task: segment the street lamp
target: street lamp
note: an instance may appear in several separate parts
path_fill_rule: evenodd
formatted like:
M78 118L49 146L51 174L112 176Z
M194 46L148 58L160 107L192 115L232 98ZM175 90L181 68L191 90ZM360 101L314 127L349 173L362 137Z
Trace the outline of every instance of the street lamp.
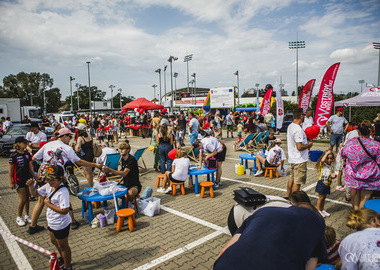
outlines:
M76 79L71 76L70 77L70 87L71 101L71 105L70 109L71 107L71 112L73 112L73 103L72 88L72 81Z
M91 88L90 79L90 63L92 62L88 61L85 63L87 63L88 69L88 76L89 92L89 103L90 115L92 115L91 99L91 91L90 86Z
M121 100L122 96L122 90L120 87L118 90L120 94L120 100L119 98L120 106L120 111L122 108L122 98Z
M193 87L194 102L195 106L196 104L196 73L194 73L190 75L195 79L193 79L193 83L195 87Z
M237 76L237 81L238 95L238 104L240 104L240 95L239 91L240 93L239 82L239 74L238 70L234 73L233 74Z
M156 89L157 85L155 84L152 85L152 86L154 89L154 100L156 97Z
M110 85L109 87L111 90L111 111L113 108L113 89L115 86L114 85Z
M173 114L173 105L174 101L173 96L173 82L172 65L173 61L179 60L177 59L179 58L172 56L170 56L168 60L169 63L170 61L170 70L171 86L171 111Z
M79 111L80 110L79 103L79 87L82 86L78 83L75 84L77 85L75 85L77 89L77 110Z
M189 93L189 66L188 62L192 60L192 58L193 54L189 55L186 55L184 59L184 62L188 63L187 64L187 90Z
M160 90L159 94L160 92L159 96L160 99L159 102L160 105L162 101L161 86L161 68L158 69L154 71L157 72L159 75L159 92Z
M377 86L380 86L380 44L379 42L373 42L374 49L375 49L379 50L379 61L378 76L378 81Z
M296 100L298 103L298 49L303 48L305 48L305 41L298 41L294 42L289 42L289 49L296 49Z
M365 80L359 80L358 82L361 86L361 93L362 91L362 87L365 82Z
M165 96L164 94L165 98L165 103L166 101L166 97L167 99L166 94L166 73L167 65L165 65L164 70L164 88Z

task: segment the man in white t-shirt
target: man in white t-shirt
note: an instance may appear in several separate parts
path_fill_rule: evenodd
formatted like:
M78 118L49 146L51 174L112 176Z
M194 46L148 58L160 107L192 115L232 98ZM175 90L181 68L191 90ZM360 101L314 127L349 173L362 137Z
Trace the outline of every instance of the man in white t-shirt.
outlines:
M306 116L305 114L304 122L302 124L302 129L305 130L309 127L314 125L313 115L312 117L313 112L312 109L308 108L306 111Z
M305 116L302 108L296 108L293 113L293 121L288 127L287 132L288 154L288 161L291 165L290 172L290 179L287 186L287 193L286 197L289 197L291 193L300 190L300 186L306 182L306 178L308 155L308 150L312 147L313 143L310 141L308 141L305 133L301 126L304 120Z
M70 162L75 163L80 166L96 167L100 169L102 168L102 164L98 164L80 159L76 154L73 148L68 145L71 139L74 134L68 128L64 128L59 130L58 135L58 139L50 142L46 144L33 156L32 161L38 161L43 160L40 169L42 172L47 165L56 165L61 166L65 171L64 167L65 163ZM33 210L32 216L32 220L28 232L29 234L33 234L40 231L44 229L42 226L38 226L37 223L38 218L40 215L43 208L44 204L42 197L39 197L38 201ZM75 229L79 227L79 223L75 220L72 214L72 211L70 211L72 220L72 229ZM66 172L65 175L66 178Z
M195 142L198 137L199 122L195 117L194 113L193 112L189 112L188 115L189 120L190 118L189 127L189 137L190 145L191 145Z
M33 149L38 149L41 147L39 146L41 142L47 142L47 137L45 133L41 131L40 132L39 126L37 122L31 122L29 129L29 131L26 135L25 137L30 143L30 147Z
M13 124L11 121L10 117L7 117L6 120L3 125L3 130L5 134L8 130Z
M96 163L101 164L103 164L105 160L105 158L107 154L112 154L117 152L112 148L110 148L108 142L102 142L101 145L102 150L102 154L96 159Z

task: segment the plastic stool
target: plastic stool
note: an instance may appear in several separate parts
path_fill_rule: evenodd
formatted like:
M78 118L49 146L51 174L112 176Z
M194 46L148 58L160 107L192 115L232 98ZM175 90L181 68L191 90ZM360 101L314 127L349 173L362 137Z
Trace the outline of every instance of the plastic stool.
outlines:
M157 182L156 186L159 187L160 185L160 180L162 179L163 180L165 176L165 174L159 174L157 177Z
M182 195L185 195L184 183L186 182L179 183L175 183L170 181L172 189L172 195L175 196L176 194L176 186L179 185L181 190Z
M131 232L134 230L134 226L136 226L136 222L134 214L135 214L135 210L128 208L127 208L117 211L116 215L118 216L116 231L119 233L124 223L124 218L128 217L128 224L130 232Z
M214 194L213 189L214 183L212 182L206 181L208 182L202 182L200 183L201 189L201 193L200 197L203 198L204 198L205 188L208 187L209 187L210 195L211 198L214 198Z
M267 177L268 173L269 170L269 174L271 180L273 177L273 172L275 172L276 177L279 178L279 174L278 173L277 167L267 167L265 171L265 173L264 177Z

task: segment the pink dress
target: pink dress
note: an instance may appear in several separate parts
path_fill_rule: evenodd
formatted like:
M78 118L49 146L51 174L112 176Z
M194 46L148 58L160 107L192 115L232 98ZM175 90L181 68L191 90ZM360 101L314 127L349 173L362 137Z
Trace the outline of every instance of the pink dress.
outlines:
M370 158L362 147L357 138L353 138L347 142L345 146L341 149L340 153L343 159L346 163L345 170L345 185L354 189L376 190L380 190L380 168L374 161L371 157ZM373 139L362 137L360 139L367 150L372 156L376 158L377 163L380 164L380 143L373 140Z

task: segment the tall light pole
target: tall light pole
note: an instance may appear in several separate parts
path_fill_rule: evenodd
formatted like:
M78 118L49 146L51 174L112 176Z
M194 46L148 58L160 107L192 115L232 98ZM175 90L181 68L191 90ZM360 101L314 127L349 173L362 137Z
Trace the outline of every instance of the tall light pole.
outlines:
M239 80L239 71L238 70L234 73L233 74L237 76L237 81L238 95L238 104L240 104L240 95L239 91L240 93Z
M114 85L110 85L109 87L111 90L111 111L113 108L113 88L115 88L115 86Z
M377 86L380 86L380 44L379 42L373 42L374 49L375 49L379 50L379 60L378 75L378 81Z
M192 58L193 54L189 55L186 55L184 58L184 62L188 63L187 64L187 91L189 94L189 64L188 62L192 60Z
M173 80L172 67L173 61L179 60L177 59L179 58L172 56L170 56L168 60L169 63L170 61L170 70L171 86L171 113L173 113L173 106L174 102L173 95Z
M152 86L154 89L154 99L156 99L156 89L157 85L155 84L152 85Z
M167 99L166 94L167 94L166 91L166 73L167 65L165 65L163 72L164 70L164 89L165 95L164 93L165 99L165 103L166 101L166 97Z
M193 85L194 85L193 89L194 101L195 106L196 104L196 73L192 73L194 74L191 74L191 77L195 78L193 80Z
M120 110L122 110L122 90L120 87L118 90L120 94L120 97L119 95L120 99L119 98L120 105Z
M298 103L298 49L303 48L305 48L305 41L296 41L294 42L289 42L289 49L296 49L296 93L296 100Z
M73 103L72 88L72 81L76 79L71 76L70 77L70 86L71 100L71 105L70 109L71 107L71 112L73 112Z
M175 79L175 91L177 91L177 87L176 80L178 76L178 73L176 72L174 72L173 76Z
M192 96L192 105L196 105L196 103L194 101L194 81L195 83L194 79L190 81L189 84L190 85L191 85L193 95Z
M362 87L365 82L365 80L359 80L358 82L361 86L361 93L362 91Z
M90 115L92 115L91 99L91 91L90 86L91 88L90 79L90 63L92 62L88 61L85 63L87 63L88 69L88 77L89 93L89 103Z
M75 85L77 89L77 110L79 111L80 110L79 101L79 87L82 86L78 83L75 84L77 85Z
M163 103L162 102L162 98L161 87L161 68L158 69L154 71L157 72L159 75L159 104Z

